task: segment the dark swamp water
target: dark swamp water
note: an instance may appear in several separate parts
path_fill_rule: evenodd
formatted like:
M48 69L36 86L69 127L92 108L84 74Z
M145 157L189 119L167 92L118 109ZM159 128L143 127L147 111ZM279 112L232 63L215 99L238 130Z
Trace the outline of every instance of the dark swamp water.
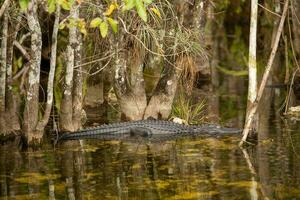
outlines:
M143 141L87 141L67 143L54 147L50 144L46 144L39 150L30 150L22 151L12 145L0 146L0 200L9 199L121 199L220 199L252 199L280 199L293 200L300 199L300 126L294 121L283 119L276 111L276 106L272 106L266 101L260 110L260 133L257 145L250 146L243 150L237 146L241 136L231 136L215 138L183 138L169 141L150 143ZM222 88L219 96L206 102L211 106L211 112L218 113L222 123L237 127L242 127L245 107L239 91L229 89L238 84L232 83L222 87L227 94L222 96Z

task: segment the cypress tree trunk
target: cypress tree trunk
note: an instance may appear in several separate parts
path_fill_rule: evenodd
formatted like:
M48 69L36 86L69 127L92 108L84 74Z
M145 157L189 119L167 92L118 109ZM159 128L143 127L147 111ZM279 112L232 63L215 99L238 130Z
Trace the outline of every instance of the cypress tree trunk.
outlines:
M35 129L38 121L39 97L40 70L41 59L42 41L42 35L40 25L38 19L37 8L38 0L32 0L29 4L27 14L27 20L31 35L31 55L32 55L29 68L28 87L26 94L26 99L24 111L24 132L29 144L30 143L35 141L35 140L39 143L43 135L35 133Z
M82 99L82 70L80 65L81 55L81 47L82 39L79 31L77 27L77 24L79 20L79 7L75 1L71 7L70 14L71 19L74 24L69 27L69 42L67 48L67 59L65 77L63 92L63 98L61 104L60 123L60 127L62 131L73 131L78 130L81 126Z
M77 27L74 25L69 27L69 42L67 48L67 59L65 76L63 92L63 98L61 103L60 116L60 127L62 131L73 131L75 130L73 126L73 107L72 103L73 103L72 97L73 87L73 81L75 54L75 48L77 45L77 33L76 35ZM70 18L74 21L78 19L78 8L76 8L76 4L74 2L73 4L70 11Z
M8 27L8 14L6 10L4 10L3 25L2 29L2 33L1 38L2 36L1 47L0 67L0 134L2 131L2 133L6 132L5 129L5 124L4 120L5 120L3 117L5 113L5 104L6 84L6 73L7 51L7 47Z
M7 51L7 47L8 29L8 15L7 11L4 11L3 23L2 32L1 50L1 54L0 77L0 112L4 112L5 108L5 100L6 82L6 77Z
M83 80L81 62L82 38L81 34L78 30L77 32L77 36L78 42L76 43L75 52L74 65L75 63L76 68L74 72L73 99L73 128L76 130L80 129L82 124L81 125L82 108L83 96L82 92L83 88L82 86L83 84Z
M127 55L124 51L117 53L116 59L114 67L114 89L118 99L121 109L123 116L126 120L136 120L143 119L145 109L147 105L146 96L144 85L143 68L143 62L144 56L141 49L135 46L131 52L130 51L131 55ZM116 45L116 52L118 52L119 42L121 45L122 41L118 41ZM130 62L130 60L135 60L135 62Z

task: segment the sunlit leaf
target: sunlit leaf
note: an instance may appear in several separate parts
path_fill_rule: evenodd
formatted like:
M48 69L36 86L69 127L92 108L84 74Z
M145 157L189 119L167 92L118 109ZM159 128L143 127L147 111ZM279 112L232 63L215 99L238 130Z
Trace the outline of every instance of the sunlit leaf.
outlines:
M108 26L107 22L103 21L100 25L100 33L103 38L105 38L107 36L108 30Z
M99 26L101 24L102 20L101 18L97 17L98 18L94 18L90 23L90 27L92 28L95 28Z
M153 7L149 9L152 10L154 14L155 14L160 18L161 18L161 14L160 14L159 10Z
M22 11L26 11L28 7L29 1L30 0L19 0L19 4Z
M113 19L108 17L107 19L114 33L116 33L118 30L118 22L117 21Z
M58 0L59 5L61 5L61 7L65 10L70 10L71 6L73 2L70 2L66 0Z
M143 21L147 22L147 14L146 9L144 5L142 0L135 0L135 4L138 14L141 18Z
M113 11L119 7L119 5L115 2L114 1L104 13L105 16L110 16L113 12Z
M56 0L48 0L48 11L49 13L53 13L55 11L56 7Z
M135 5L135 0L127 0L124 7L124 10L128 10L132 9Z
M64 23L60 23L59 26L60 31L61 30L65 28L66 24Z
M87 35L86 24L84 20L85 19L80 19L78 23L78 27L81 33L85 36Z

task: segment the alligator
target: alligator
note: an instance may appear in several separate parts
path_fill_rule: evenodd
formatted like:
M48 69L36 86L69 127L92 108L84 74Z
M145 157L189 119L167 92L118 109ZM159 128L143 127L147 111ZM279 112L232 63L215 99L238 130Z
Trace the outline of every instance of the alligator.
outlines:
M69 133L64 133L59 137L58 141L65 140L90 139L94 138L99 139L106 140L123 139L134 138L138 137L151 139L158 138L173 138L175 137L204 135L213 136L221 136L231 134L238 134L242 132L242 131L238 129L221 127L217 125L210 124L196 125L185 125L176 123L171 121L160 120L146 119L148 120L143 120L106 124L96 127L89 128Z

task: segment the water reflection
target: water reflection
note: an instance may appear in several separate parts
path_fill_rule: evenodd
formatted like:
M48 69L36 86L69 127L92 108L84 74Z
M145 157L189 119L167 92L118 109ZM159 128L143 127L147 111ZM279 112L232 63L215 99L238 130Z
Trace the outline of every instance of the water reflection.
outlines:
M12 146L1 146L0 161L0 199L148 199L300 199L300 178L299 171L300 163L299 158L300 138L296 131L297 125L280 123L286 129L269 128L264 132L269 133L267 138L263 138L258 145L242 151L237 145L239 137L215 138L191 138L159 143L110 141L112 142L91 141L66 143L54 149L50 146L38 151L31 151L21 152Z

